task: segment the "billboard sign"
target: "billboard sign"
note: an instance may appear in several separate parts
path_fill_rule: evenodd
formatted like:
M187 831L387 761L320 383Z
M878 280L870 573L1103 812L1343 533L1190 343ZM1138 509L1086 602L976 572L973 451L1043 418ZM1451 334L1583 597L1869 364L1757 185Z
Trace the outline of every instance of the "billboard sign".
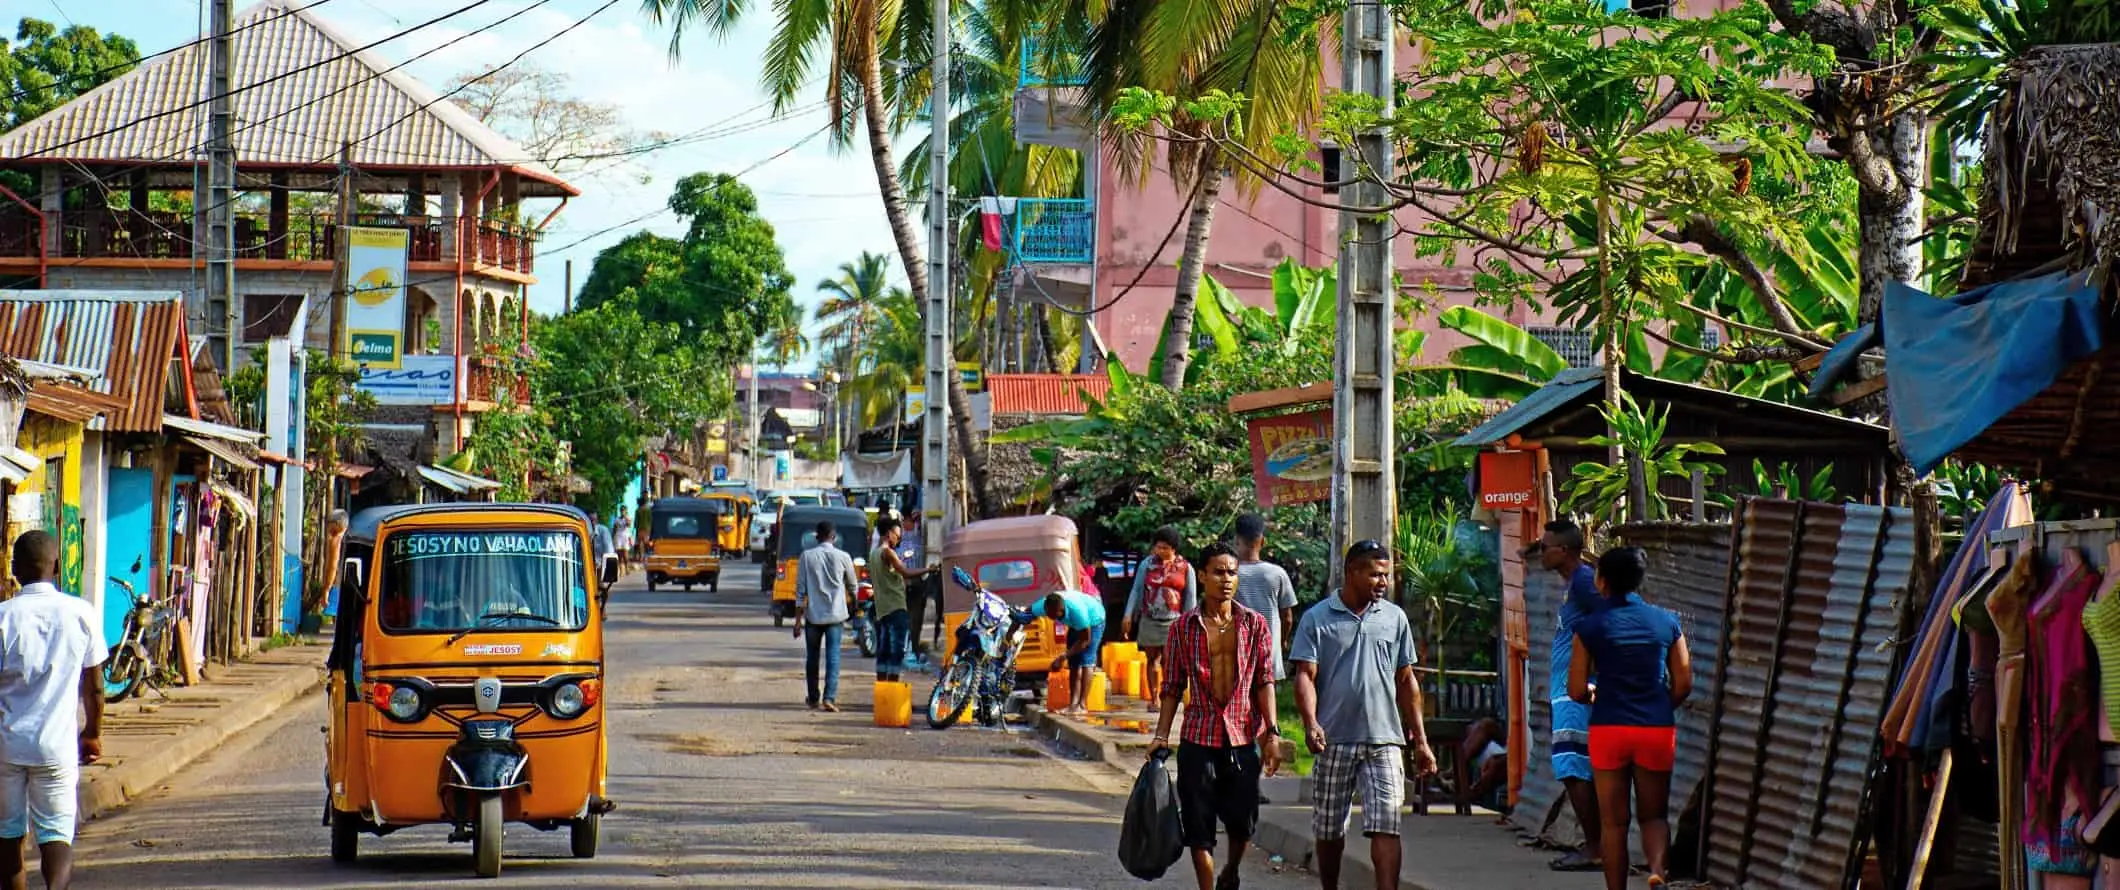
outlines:
M378 368L399 369L404 357L406 304L405 295L409 241L409 230L398 228L347 227L347 266L346 343L341 345L347 357L356 363Z
M1252 458L1257 503L1263 508L1322 501L1329 499L1334 457L1332 413L1329 408L1293 414L1253 418L1247 422Z
M373 395L379 405L415 406L449 405L455 402L460 365L458 357L446 355L403 355L397 367L386 367L370 364L362 367L358 388Z

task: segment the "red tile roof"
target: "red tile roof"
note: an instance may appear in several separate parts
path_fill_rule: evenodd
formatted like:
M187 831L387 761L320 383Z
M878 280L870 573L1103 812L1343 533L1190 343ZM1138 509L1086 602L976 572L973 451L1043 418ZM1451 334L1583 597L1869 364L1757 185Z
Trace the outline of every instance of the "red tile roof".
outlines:
M987 387L991 397L993 415L1030 414L1080 415L1088 411L1082 396L1086 392L1090 397L1100 401L1107 397L1110 387L1109 379L1102 375L1026 374L992 374L987 377Z

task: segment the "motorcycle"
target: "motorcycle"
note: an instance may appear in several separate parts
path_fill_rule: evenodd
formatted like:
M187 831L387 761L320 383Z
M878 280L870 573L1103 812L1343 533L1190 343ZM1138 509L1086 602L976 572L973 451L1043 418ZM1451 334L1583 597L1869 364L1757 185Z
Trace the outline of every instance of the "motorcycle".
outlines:
M862 657L875 658L878 644L878 633L875 622L873 585L865 579L859 583L855 596L854 606L850 611L848 631Z
M158 692L170 667L170 647L176 615L171 598L158 601L143 597L124 579L113 576L108 579L123 590L133 606L125 613L120 637L113 645L103 667L104 696L107 702L119 702L135 693L143 683ZM131 570L136 575L141 568L137 559Z
M968 710L981 725L996 726L1004 720L1007 702L1014 691L1017 661L1036 616L1030 609L1016 609L978 583L961 567L951 568L952 581L975 594L974 604L965 622L957 628L950 665L939 676L928 703L928 722L932 729L945 729L960 721Z

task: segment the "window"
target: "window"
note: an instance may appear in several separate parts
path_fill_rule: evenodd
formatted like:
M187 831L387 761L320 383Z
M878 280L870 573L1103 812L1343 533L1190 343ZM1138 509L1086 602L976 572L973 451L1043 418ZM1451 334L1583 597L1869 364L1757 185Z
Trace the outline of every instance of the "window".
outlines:
M976 576L981 585L994 592L1014 591L1028 589L1035 585L1037 572L1034 564L1026 559L1005 559L983 563L978 566Z
M64 458L55 458L46 460L41 504L43 529L61 540L65 539L64 531L61 526L63 521L64 483Z
M1321 147L1321 156L1322 178L1329 183L1334 183L1342 179L1341 166L1341 149L1335 145L1326 145ZM1340 189L1336 186L1329 185L1323 190L1328 194L1338 193Z
M589 608L581 538L571 531L418 531L393 534L381 546L387 554L378 613L383 629L392 632L446 632L538 629L579 630L585 627Z
M1644 18L1661 19L1670 17L1671 4L1667 0L1629 0L1632 11Z
M1704 326L1701 335L1701 345L1703 349L1712 350L1719 349L1723 342L1720 328L1713 326Z
M1570 367L1595 367L1598 363L1598 355L1593 336L1590 332L1567 327L1553 326L1528 326L1525 331L1547 345L1560 355Z
M242 343L250 344L263 343L274 337L284 337L290 333L295 316L303 300L301 295L267 294L244 294L243 299L243 321Z

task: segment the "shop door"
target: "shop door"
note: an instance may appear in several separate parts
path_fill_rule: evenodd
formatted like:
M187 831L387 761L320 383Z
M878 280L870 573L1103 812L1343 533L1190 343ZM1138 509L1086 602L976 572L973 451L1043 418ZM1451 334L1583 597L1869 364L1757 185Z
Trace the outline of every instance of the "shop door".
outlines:
M112 578L125 580L139 595L148 596L155 567L151 565L152 514L154 497L154 472L145 468L132 469L110 468L108 472L106 566ZM105 581L104 628L107 640L117 640L122 633L124 616L132 601L115 581Z

